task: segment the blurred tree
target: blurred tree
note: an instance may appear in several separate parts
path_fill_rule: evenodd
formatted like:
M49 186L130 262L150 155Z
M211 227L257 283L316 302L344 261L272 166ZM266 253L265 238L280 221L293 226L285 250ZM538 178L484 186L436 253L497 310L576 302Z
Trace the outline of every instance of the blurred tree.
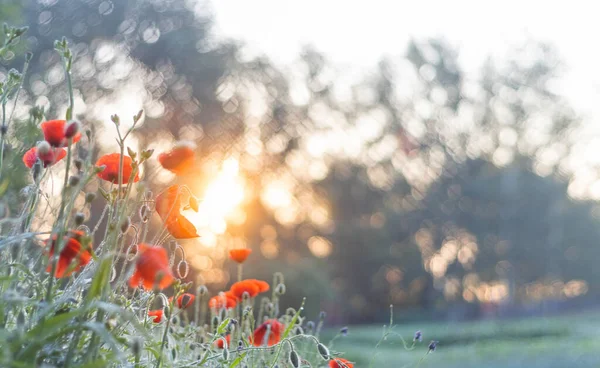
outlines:
M479 79L465 74L458 65L457 52L441 39L412 42L401 60L384 59L364 80L350 80L318 51L307 47L293 66L277 67L264 57L250 57L245 46L232 41L215 42L207 3L178 0L67 0L11 2L0 6L22 16L31 28L26 42L35 55L17 116L25 122L29 106L43 106L49 117L61 116L68 98L57 56L53 51L53 40L66 35L76 54L74 73L77 115L95 128L102 144L113 140L103 127L108 115L144 106L145 121L135 138L140 146L164 149L172 140L189 139L199 144L201 163L197 171L182 180L201 193L210 185L220 164L228 157L235 157L246 184L241 219L226 223L227 233L218 236L218 247L202 246L193 241L185 244L196 279L218 289L230 280L222 270L227 248L244 244L254 249L257 256L247 262L253 276L267 278L275 271L285 270L288 284L287 303L298 305L302 296L308 295L312 316L318 307L331 310L333 317L368 322L385 315L389 302L406 306L434 308L461 301L529 300L549 293L539 291L557 279L570 296L583 291L584 284L567 284L571 280L592 280L597 210L592 203L575 202L567 196L565 183L571 174L564 164L580 121L566 102L551 91L552 82L561 67L555 50L543 44L527 44L501 66L488 60ZM151 164L144 173L157 191L173 179ZM19 171L20 154L37 139L17 142L12 166ZM15 58L0 69L2 76L10 66L22 66L23 59ZM586 286L588 293L599 293L594 287ZM31 124L18 127L33 130Z

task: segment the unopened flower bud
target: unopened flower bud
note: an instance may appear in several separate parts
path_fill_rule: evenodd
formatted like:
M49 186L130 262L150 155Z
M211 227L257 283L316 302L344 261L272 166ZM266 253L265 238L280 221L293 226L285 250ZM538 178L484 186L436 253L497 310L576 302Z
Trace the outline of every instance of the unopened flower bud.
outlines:
M68 122L65 126L65 137L68 139L73 138L80 130L80 124L77 120L73 120Z
M0 133L2 136L5 135L8 131L8 126L4 124L5 125L0 126Z
M323 321L326 317L326 312L322 311L321 311L319 315L319 320Z
M133 354L137 357L140 356L142 349L142 341L140 338L136 337L135 336L133 340L131 346Z
M313 329L314 331L315 325L313 321L308 321L306 326L306 330L307 329L309 334L312 334Z
M327 347L321 343L318 343L317 345L317 349L319 353L325 360L329 360L330 356L330 355L329 351Z
M422 334L420 330L417 330L415 333L413 338L413 342L418 341L418 342L422 342Z
M428 353L434 352L436 350L438 341L431 341L428 347Z
M275 291L277 295L284 295L286 293L286 289L285 285L280 283L276 286Z
M340 330L340 334L343 336L346 336L348 333L348 328L346 325L344 328L343 326Z
M201 297L207 294L208 293L208 289L204 285L200 285L197 290L197 294Z
M150 210L148 206L147 205L143 205L142 207L141 205L139 212L139 216L143 223L145 223L148 221L149 217L149 212Z
M78 171L81 171L83 167L83 161L80 159L76 159L73 161L74 165Z
M85 220L85 216L83 213L79 212L77 213L76 213L74 217L74 221L76 225L77 226L82 225Z
M37 181L38 178L42 171L42 164L40 160L38 158L32 168L32 173L33 179Z
M227 347L226 346L226 342L225 340L223 347L223 352L222 354L223 360L227 361L229 358L229 351Z
M74 176L70 176L68 181L68 185L71 187L77 186L80 182L80 177L76 175L72 175Z
M120 226L120 229L122 233L126 233L131 225L131 221L129 217L126 217L122 222Z
M91 203L96 198L96 194L92 192L87 192L85 196L85 202L87 203Z
M37 143L36 148L36 149L38 156L41 156L46 155L51 152L51 147L49 143L48 142L44 140Z
M295 350L292 350L290 351L289 360L291 364L294 368L298 368L300 364L300 358L298 354Z

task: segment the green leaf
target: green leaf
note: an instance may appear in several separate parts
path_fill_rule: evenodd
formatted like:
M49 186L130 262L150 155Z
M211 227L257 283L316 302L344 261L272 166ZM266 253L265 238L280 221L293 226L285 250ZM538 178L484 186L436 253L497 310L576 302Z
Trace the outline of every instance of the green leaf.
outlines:
M220 335L224 334L225 333L230 321L230 318L227 318L221 322L217 329L217 334Z
M294 315L292 319L283 334L281 338L281 340L285 339L289 334L295 325L302 311L303 311L306 298L303 298L303 300L300 307Z
M229 368L234 368L238 366L242 361L247 354L248 353L244 353L240 355L230 364Z
M93 300L101 295L106 283L108 282L111 270L112 264L110 257L105 257L101 262L96 272L86 298L88 302Z

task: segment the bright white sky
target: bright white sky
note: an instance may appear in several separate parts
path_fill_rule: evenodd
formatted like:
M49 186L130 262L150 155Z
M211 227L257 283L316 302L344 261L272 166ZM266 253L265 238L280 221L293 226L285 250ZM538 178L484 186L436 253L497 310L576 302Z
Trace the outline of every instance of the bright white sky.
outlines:
M573 196L589 196L600 199L600 181L595 168L600 164L600 98L600 24L597 20L600 7L600 2L589 0L556 1L552 0L508 0L498 1L474 0L228 0L197 0L211 5L202 7L215 17L217 37L241 39L255 52L265 54L278 64L286 64L296 59L302 45L311 44L324 53L342 70L353 74L363 71L367 72L384 56L397 57L403 55L409 38L422 39L430 37L442 37L459 50L459 62L464 71L476 77L482 63L489 56L502 62L509 48L522 45L529 40L549 42L557 48L565 65L565 72L553 90L566 97L586 123L583 134L585 147L576 154L573 161L576 173L569 189Z
M568 69L559 87L581 113L596 117L600 116L600 73L600 46L598 42L600 24L597 20L600 8L596 1L586 0L559 1L539 0L507 0L499 1L463 0L420 0L416 1L382 0L213 0L211 6L215 16L218 35L244 40L259 52L264 52L276 62L285 63L294 59L303 44L311 43L340 65L356 68L373 65L384 55L394 56L401 55L409 37L422 38L440 35L459 48L461 64L466 71L475 71L488 54L503 58L507 48L528 39L549 41L556 45Z

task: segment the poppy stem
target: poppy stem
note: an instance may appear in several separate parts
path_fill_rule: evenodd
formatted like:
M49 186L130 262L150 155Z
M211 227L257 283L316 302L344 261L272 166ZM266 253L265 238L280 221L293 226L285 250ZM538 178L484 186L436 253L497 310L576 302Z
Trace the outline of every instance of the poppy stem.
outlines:
M170 307L169 309L167 319L164 332L163 335L160 349L159 354L159 356L156 363L155 368L159 368L161 366L161 362L162 362L164 348L166 344L167 336L170 325L171 320L171 316Z
M8 96L10 92L10 89L7 90L5 95L2 101L2 123L1 127L2 131L0 138L0 179L2 176L3 165L5 142L5 137L7 133L8 128L12 119L16 106L24 81L26 73L27 73L32 55L31 53L27 53L21 75L21 79L18 88L16 92L12 111L7 121L6 118L6 105L8 101Z
M238 282L242 281L243 264L239 263L237 269L237 274Z

